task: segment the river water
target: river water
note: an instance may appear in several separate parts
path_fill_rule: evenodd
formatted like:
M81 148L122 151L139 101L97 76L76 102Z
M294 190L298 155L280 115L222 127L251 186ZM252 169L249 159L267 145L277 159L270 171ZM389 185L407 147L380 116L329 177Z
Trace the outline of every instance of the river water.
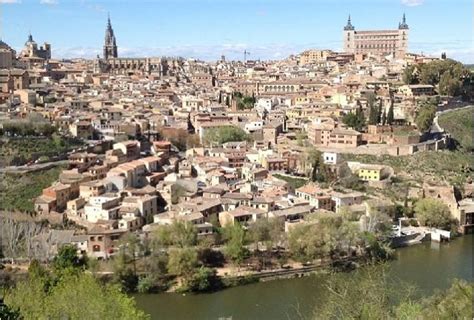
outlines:
M244 319L303 319L310 315L324 293L323 280L331 275L320 274L301 278L270 281L232 288L209 294L191 294L183 295L171 293L136 295L137 305L151 315L152 319L184 319L207 319L232 318L233 320ZM436 289L443 289L449 287L454 278L473 280L473 235L468 235L446 243L426 243L396 250L396 259L390 262L390 274L402 280L416 285L423 294L430 294Z

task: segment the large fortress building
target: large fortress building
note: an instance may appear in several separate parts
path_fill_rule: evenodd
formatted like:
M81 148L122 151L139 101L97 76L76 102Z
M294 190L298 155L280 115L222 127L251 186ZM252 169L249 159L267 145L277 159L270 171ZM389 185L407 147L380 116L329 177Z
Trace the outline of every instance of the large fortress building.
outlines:
M349 16L348 20L343 32L344 43L343 52L358 54L360 53L364 54L390 54L397 58L403 58L407 52L408 46L408 38L409 28L406 22L406 18L404 13L402 20L399 24L398 29L388 30L373 30L359 31L355 29L351 22L351 17Z

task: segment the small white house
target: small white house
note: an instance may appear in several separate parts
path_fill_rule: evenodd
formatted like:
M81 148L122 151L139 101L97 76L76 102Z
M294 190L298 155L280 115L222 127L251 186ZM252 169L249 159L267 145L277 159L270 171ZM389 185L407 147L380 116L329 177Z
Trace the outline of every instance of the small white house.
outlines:
M330 152L324 152L323 155L323 160L324 164L333 165L335 165L339 163L341 159L340 155L338 153Z

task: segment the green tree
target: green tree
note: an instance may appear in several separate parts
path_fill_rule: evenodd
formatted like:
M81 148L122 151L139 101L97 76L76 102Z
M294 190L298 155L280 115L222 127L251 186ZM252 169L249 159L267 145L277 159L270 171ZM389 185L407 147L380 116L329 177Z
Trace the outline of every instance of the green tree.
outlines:
M58 253L55 257L53 261L53 267L56 272L59 272L66 269L72 269L81 268L85 266L85 261L79 257L78 258L77 252L77 248L73 245L64 245L59 248Z
M471 319L473 315L472 302L473 304L473 284L462 280L457 280L455 279L449 289L444 291L439 291L434 294L422 302L423 307L422 316L423 319Z
M323 301L314 309L313 319L365 319L369 320L390 319L410 320L415 319L425 320L434 319L472 319L473 284L455 279L449 289L437 292L428 298L422 299L417 298L417 288L398 279L394 279L388 274L386 265L375 264L358 270L353 274L335 274L328 278L326 285L326 293L323 297Z
M414 208L415 216L422 225L432 227L448 230L450 230L453 225L453 220L451 216L449 208L444 203L437 199L425 198L417 201Z
M356 115L358 119L358 129L355 130L361 131L364 128L366 124L366 120L361 103L359 100L357 104L358 106L356 111Z
M414 298L414 288L400 282L392 282L383 265L376 265L359 269L352 275L342 274L334 275L327 280L325 294L319 308L314 310L314 319L362 319L369 320L390 319L395 318L395 307L391 301L399 301L400 304L408 304L412 302Z
M5 305L0 302L0 319L5 320L20 320L20 313L17 311L12 309L6 305Z
M462 83L460 79L455 79L452 74L448 71L445 71L441 76L439 82L439 87L438 85L439 93L442 95L455 96L460 94L462 89Z
M224 238L226 242L223 251L226 258L232 261L235 265L240 266L241 264L248 254L248 251L245 247L245 231L239 223L235 223L234 225L228 225L225 227L223 229Z
M154 233L153 238L153 242L155 249L159 249L163 247L175 246L176 247L183 248L196 245L197 243L197 231L194 225L190 223L182 222L178 221L174 221L171 225L167 225L159 226Z
M198 267L198 254L196 249L188 247L186 248L174 248L169 251L168 271L172 274L182 277L184 287L187 287L188 283L194 274L195 269Z
M117 255L114 256L113 263L113 279L115 283L119 284L124 291L129 292L133 292L136 290L138 282L138 277L136 273L136 269L134 266L134 258L126 248L122 245Z
M440 82L442 75L447 72L451 75L453 79L460 80L464 76L470 72L464 67L462 63L456 61L451 59L447 59L445 60L439 60L433 61L429 63L421 65L420 82L424 84L430 84L436 86Z
M415 119L415 122L420 132L425 132L429 130L433 122L433 120L436 114L436 105L432 103L424 103L419 109Z
M363 113L361 113L357 110L355 115L353 112L344 115L342 119L342 122L346 125L354 129L355 130L360 131L364 128L365 124L365 119L363 115Z
M383 102L381 98L379 101L379 103L377 113L377 124L380 124L382 121L383 106Z
M249 226L248 233L249 237L255 245L257 255L259 252L259 245L264 243L265 247L265 253L262 257L262 262L264 268L265 266L265 258L270 259L272 254L273 247L279 243L283 239L284 229L284 225L283 220L276 218L271 219L267 218L261 218L256 221Z
M318 150L314 148L310 148L308 151L308 161L312 164L310 180L314 182L327 182L332 177L329 170L322 160L322 153Z
M184 197L187 193L187 191L185 187L177 183L176 183L171 186L171 204L178 204L181 197Z
M210 290L215 289L221 285L216 273L215 269L204 267L200 267L195 271L190 280L188 284L188 289L191 291L201 292Z
M392 98L390 105L386 118L386 120L387 124L392 125L394 122L394 102Z
M207 130L204 135L204 140L208 144L217 145L221 145L224 143L232 141L250 141L251 138L245 131L238 127L234 126L222 126L224 127L211 128Z
M367 104L369 112L369 118L368 122L370 125L374 125L378 124L378 109L375 105L375 103L376 97L374 93L370 93L367 97Z
M148 316L136 308L134 298L122 293L119 287L114 285L101 285L92 275L83 273L65 273L49 290L45 291L42 280L34 278L19 282L15 288L9 291L5 297L5 301L12 309L19 310L22 318L26 320L47 319L121 319L125 320L132 319L148 319Z
M404 83L409 85L412 84L418 84L419 82L417 69L415 65L411 65L406 67L403 73L403 81Z
M302 224L291 229L288 236L288 248L291 255L295 260L302 262L311 262L318 258L324 258L329 253L325 251L324 240L319 230L316 225Z

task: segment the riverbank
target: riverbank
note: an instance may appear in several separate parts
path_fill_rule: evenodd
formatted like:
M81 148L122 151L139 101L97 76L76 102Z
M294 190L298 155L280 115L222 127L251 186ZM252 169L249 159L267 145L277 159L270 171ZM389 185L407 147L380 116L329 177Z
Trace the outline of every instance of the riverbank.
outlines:
M303 318L308 317L317 306L321 296L324 295L324 284L326 278L339 275L316 273L307 277L261 282L235 287L212 293L182 295L174 293L148 294L140 294L134 295L138 305L141 309L150 314L152 319L217 319L221 317L232 317L236 319L283 319L294 318L299 314ZM473 235L467 235L446 243L423 243L419 245L396 249L395 254L395 259L388 262L390 275L396 279L416 285L419 289L419 295L429 295L436 289L444 289L449 287L453 279L457 278L472 281L473 255Z

